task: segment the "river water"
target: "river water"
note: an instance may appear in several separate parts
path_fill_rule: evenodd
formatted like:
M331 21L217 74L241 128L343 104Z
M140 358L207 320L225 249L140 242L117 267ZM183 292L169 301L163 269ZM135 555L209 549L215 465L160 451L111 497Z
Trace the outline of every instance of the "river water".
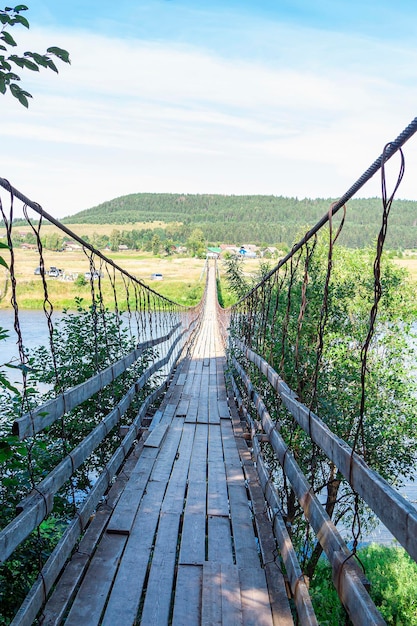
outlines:
M43 311L23 310L19 312L19 317L23 340L24 347L29 350L41 345L47 345L48 339L46 320L45 315ZM13 326L14 320L12 311L6 310L0 310L0 327L9 331L9 337L4 341L0 342L0 366L4 363L18 359L18 351L16 335ZM379 524L374 531L368 533L362 540L363 543L374 542L385 544L389 544L393 542L393 537L383 524ZM403 486L397 490L417 508L417 482L407 480ZM58 320L60 317L60 313L55 313L52 320Z

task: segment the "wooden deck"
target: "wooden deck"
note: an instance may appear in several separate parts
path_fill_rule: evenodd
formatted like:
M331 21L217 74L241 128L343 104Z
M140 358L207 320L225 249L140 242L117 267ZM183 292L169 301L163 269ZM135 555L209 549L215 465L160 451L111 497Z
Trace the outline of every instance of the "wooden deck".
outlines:
M285 626L293 623L265 504L235 408L227 396L224 375L225 358L218 331L215 307L214 270L210 280L203 323L190 355L178 369L162 405L155 415L149 429L128 460L124 470L112 488L105 503L100 507L44 610L43 624L123 626L136 624L149 625L238 625Z

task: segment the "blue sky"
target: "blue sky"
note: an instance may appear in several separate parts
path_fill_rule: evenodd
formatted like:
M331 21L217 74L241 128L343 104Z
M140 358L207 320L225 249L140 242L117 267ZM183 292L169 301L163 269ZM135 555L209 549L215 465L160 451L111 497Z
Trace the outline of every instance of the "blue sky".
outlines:
M41 52L53 44L69 49L72 66L60 65L60 73L22 74L22 86L34 95L27 112L9 95L1 97L1 175L55 216L62 217L114 197L135 192L160 192L288 195L302 197L340 197L381 152L385 143L395 138L416 115L417 89L417 5L410 0L378 1L224 0L120 0L116 3L105 0L28 0L30 31L14 29L20 52L29 49ZM417 185L414 174L417 163L417 137L405 145L406 177L398 196L417 200ZM379 194L379 181L376 177L361 193L365 197Z

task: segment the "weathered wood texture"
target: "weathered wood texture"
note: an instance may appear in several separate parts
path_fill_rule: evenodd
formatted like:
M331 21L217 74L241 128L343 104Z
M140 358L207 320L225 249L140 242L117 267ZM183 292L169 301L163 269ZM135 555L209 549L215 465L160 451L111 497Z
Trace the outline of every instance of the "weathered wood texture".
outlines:
M275 609L279 596L273 588L269 594L262 555L257 548L259 541L256 537L242 463L238 453L228 408L223 368L225 359L218 333L214 306L215 284L212 280L202 325L189 357L184 359L156 415L155 429L151 424L149 436L111 515L96 551L88 557L88 568L83 564L84 577L75 596L73 588L68 595L68 623L115 625L152 624L197 625L232 624L273 626L277 622L271 609L270 597L274 597ZM281 595L283 615L289 609L283 580ZM50 620L49 606L54 606L54 593L44 611Z
M289 480L306 517L314 531L333 569L333 576L337 583L337 590L353 624L360 626L365 623L370 625L383 626L385 622L373 603L365 587L361 570L351 558L351 554L341 536L318 499L277 429L277 425L271 418L261 397L256 391L246 373L234 358L233 363L255 406L264 430L285 474Z

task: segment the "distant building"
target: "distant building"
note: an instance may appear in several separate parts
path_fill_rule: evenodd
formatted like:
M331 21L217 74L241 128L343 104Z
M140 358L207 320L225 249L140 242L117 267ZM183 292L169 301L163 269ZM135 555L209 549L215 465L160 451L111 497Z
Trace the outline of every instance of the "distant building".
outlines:
M219 247L208 247L207 250L207 257L210 258L218 259L220 255L221 251L221 248Z
M75 251L82 250L82 246L79 244L73 241L67 241L64 246L64 250L67 251Z
M249 249L249 246L245 247L246 246L241 246L238 253L246 258L255 258L258 256L257 255L254 249ZM254 248L254 246L251 247Z

